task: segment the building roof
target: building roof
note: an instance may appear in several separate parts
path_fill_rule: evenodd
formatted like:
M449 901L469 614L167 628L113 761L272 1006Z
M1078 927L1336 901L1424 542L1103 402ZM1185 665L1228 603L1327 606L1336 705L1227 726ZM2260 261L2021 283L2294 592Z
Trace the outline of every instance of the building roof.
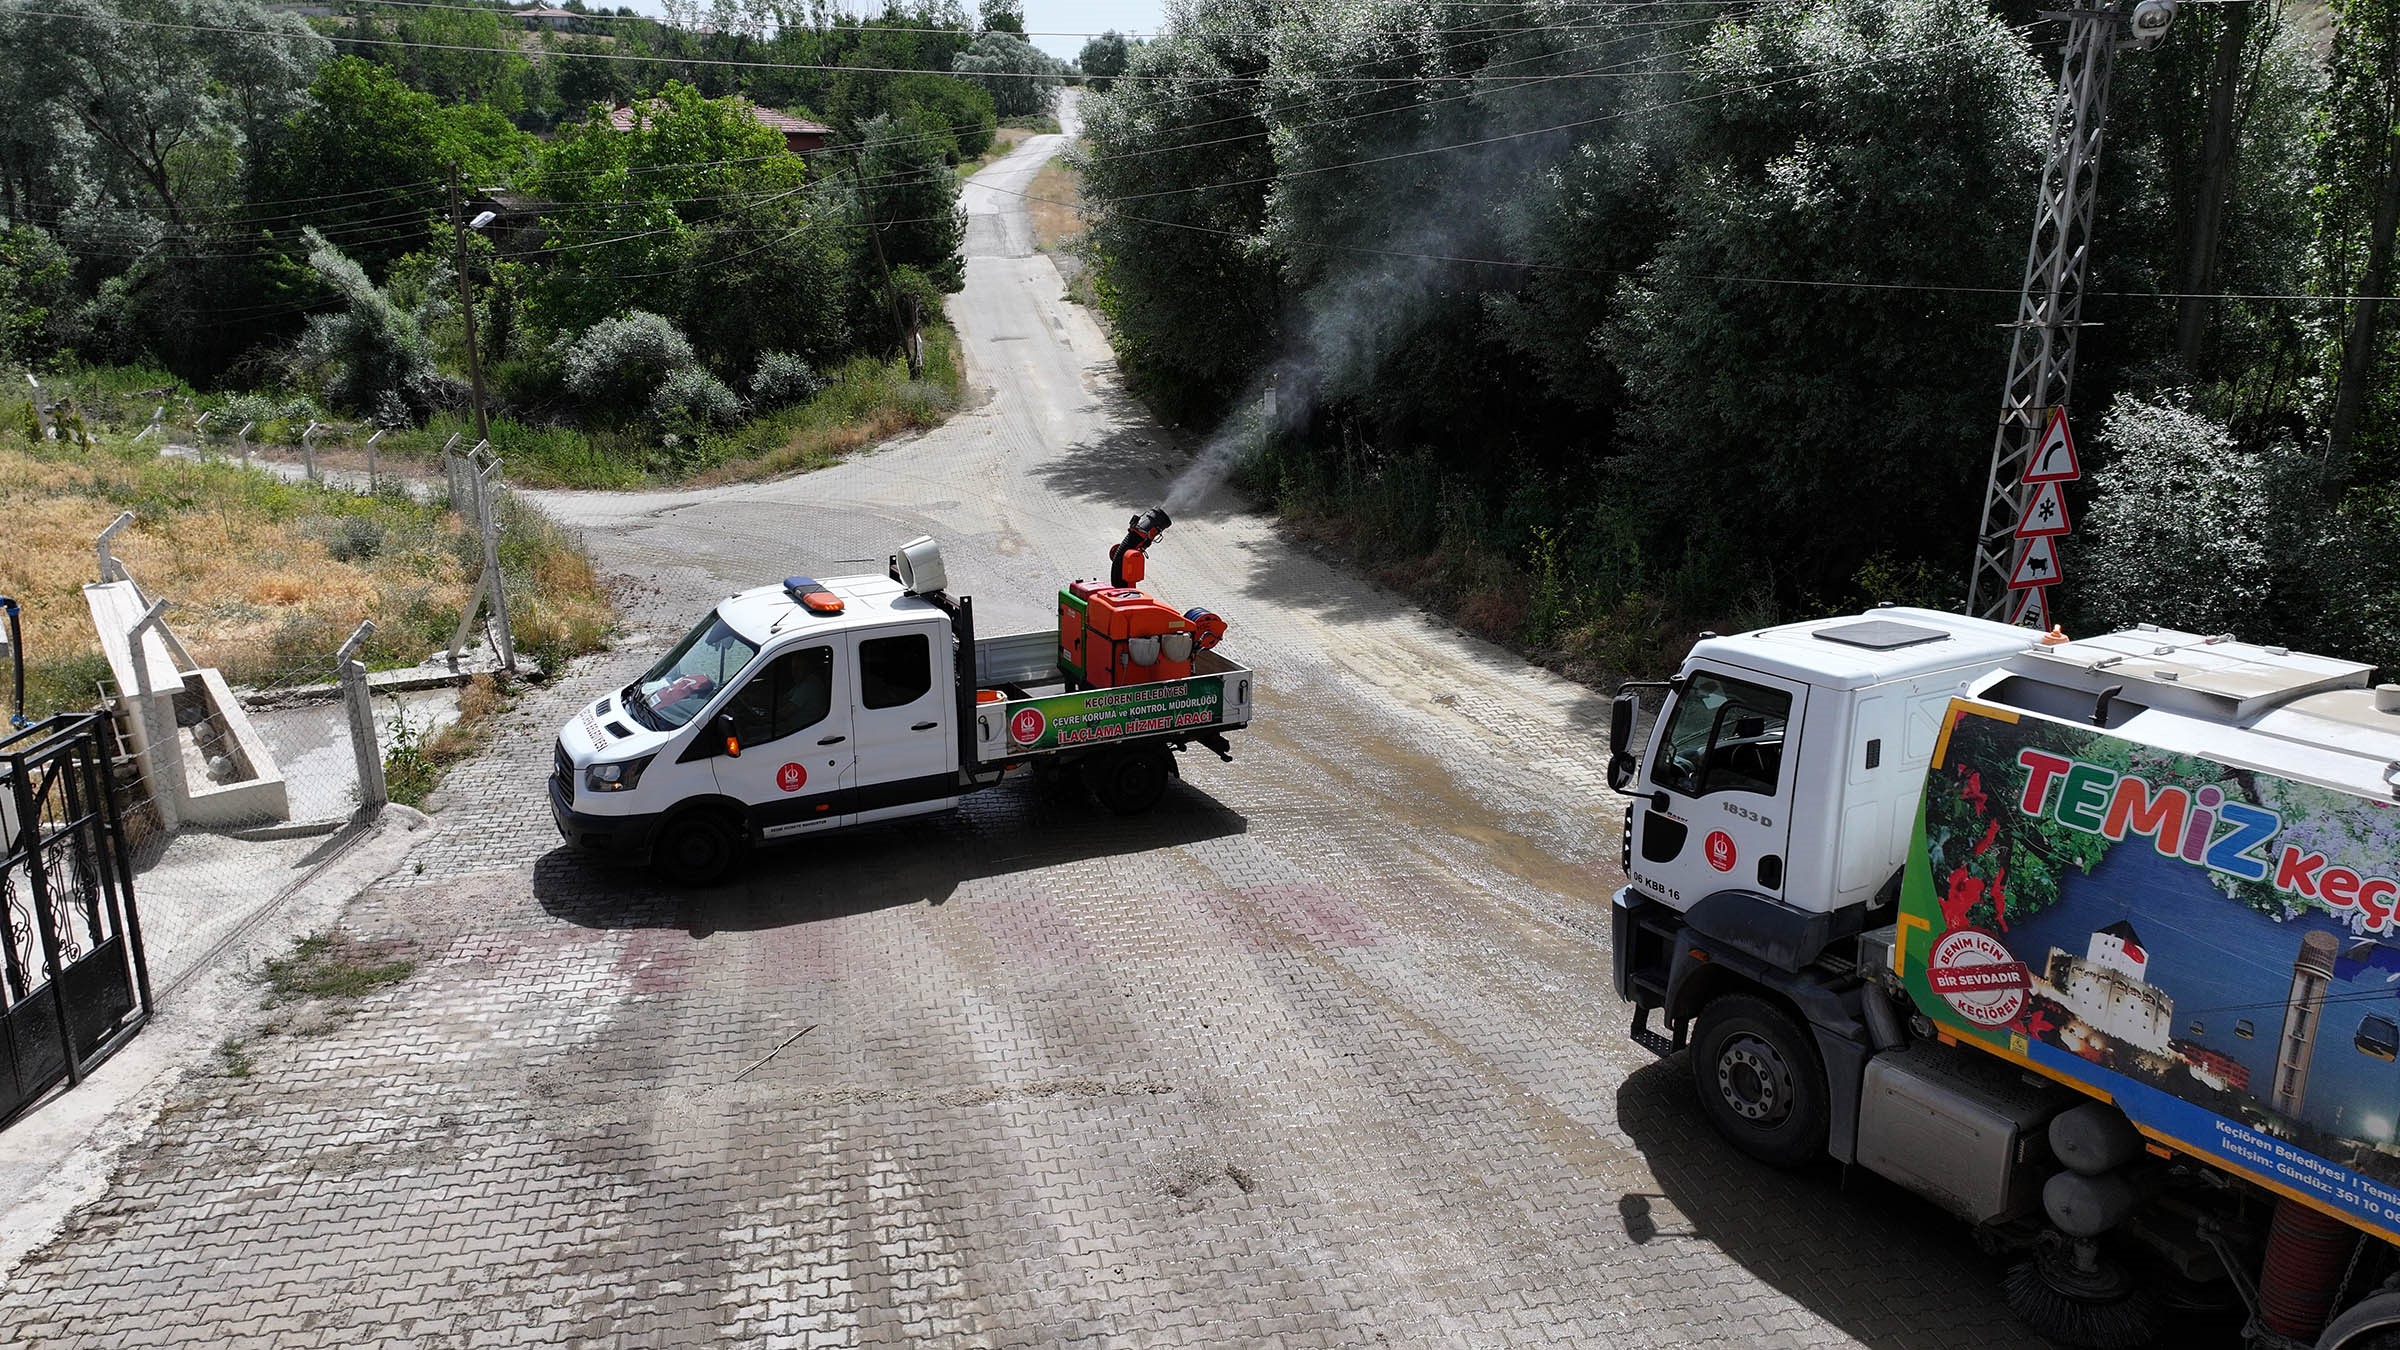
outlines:
M821 123L750 104L751 114L758 123L783 135L808 135L831 136L834 129ZM638 107L620 105L609 111L610 124L618 130L633 130L658 103L654 99Z
M537 19L565 19L570 20L587 17L574 11L553 7L535 7L527 9L515 11L517 17Z
M2119 920L2098 930L2100 934L2116 937L2126 944L2137 948L2141 945L2134 929L2127 920Z

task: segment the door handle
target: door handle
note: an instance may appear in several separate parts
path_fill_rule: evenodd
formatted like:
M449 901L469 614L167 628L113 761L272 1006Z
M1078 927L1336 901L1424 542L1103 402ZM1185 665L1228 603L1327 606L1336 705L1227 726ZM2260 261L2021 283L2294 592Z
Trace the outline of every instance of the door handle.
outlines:
M839 735L819 739L818 745L831 745L840 743L847 738Z
M927 721L914 724L910 730L919 732L934 729L938 726L938 722L934 721Z

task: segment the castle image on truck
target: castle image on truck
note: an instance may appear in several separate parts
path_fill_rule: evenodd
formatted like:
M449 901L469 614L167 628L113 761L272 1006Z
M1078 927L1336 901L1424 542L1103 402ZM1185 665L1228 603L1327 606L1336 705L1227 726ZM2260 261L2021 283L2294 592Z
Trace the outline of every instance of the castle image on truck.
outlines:
M2085 955L2078 957L2053 946L2049 953L2039 991L2072 1015L2073 1020L2059 1031L2061 1044L2089 1059L2106 1055L2110 1043L2167 1059L2175 1054L2169 1043L2173 1017L2172 996L2148 982L2148 957L2130 923L2120 920L2092 933Z

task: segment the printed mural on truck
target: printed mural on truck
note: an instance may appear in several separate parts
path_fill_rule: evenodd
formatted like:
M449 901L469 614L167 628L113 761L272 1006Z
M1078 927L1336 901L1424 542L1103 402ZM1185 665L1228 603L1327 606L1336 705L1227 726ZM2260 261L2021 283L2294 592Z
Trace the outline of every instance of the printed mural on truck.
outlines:
M2400 936L2400 808L2208 759L2159 750L2087 728L1958 703L1929 774L1903 891L1903 972L1917 1005L1946 1027L2109 1095L2142 1126L2391 1237L2400 1231Z

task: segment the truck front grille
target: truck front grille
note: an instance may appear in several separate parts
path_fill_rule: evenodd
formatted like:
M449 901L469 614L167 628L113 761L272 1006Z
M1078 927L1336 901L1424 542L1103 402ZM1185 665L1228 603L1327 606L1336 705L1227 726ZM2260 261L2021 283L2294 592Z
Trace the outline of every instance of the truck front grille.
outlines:
M571 802L574 796L573 769L571 759L561 739L554 748L554 771L553 776L558 783L565 798Z

